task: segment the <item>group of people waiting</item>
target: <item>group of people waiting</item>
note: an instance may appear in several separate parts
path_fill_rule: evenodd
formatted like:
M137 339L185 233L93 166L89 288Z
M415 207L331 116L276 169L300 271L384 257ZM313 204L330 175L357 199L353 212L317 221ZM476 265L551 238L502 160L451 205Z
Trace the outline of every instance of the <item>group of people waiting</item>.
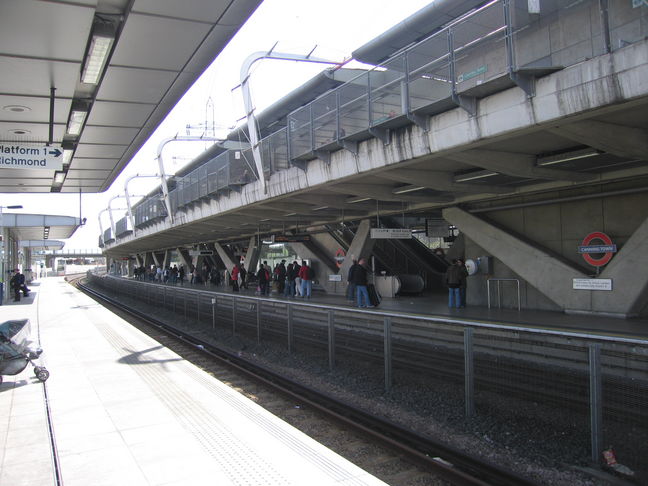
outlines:
M285 260L281 260L272 271L266 260L260 265L256 275L258 284L257 287L257 294L263 296L269 296L271 291L271 287L274 286L277 294L286 297L298 297L311 298L312 288L312 281L314 276L311 268L304 259L300 265L297 261L287 264ZM233 291L238 292L240 288L247 288L246 273L243 263L236 263L230 273L230 280Z

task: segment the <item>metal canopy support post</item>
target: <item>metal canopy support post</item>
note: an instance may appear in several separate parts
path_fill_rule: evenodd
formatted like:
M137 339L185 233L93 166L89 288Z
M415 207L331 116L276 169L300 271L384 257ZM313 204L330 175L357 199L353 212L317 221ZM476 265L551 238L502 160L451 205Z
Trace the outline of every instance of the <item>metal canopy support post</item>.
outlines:
M385 391L388 392L391 390L393 381L392 372L392 350L391 327L391 317L384 317L384 371Z
M290 355L292 353L293 337L293 306L288 303L287 316L287 331L288 351Z
M451 97L454 103L465 110L472 116L476 116L477 112L477 100L473 97L458 94L457 89L455 66L455 58L454 45L453 28L448 28L448 43L449 63L450 77L452 85L452 90Z
M256 307L257 331L257 343L260 344L261 342L261 302L259 299L256 303Z
M232 335L235 336L236 332L236 299L233 295L232 298Z
M513 43L513 24L512 20L510 0L503 0L503 4L506 27L506 47L507 57L509 76L512 81L526 93L529 98L535 95L535 78L529 75L520 73L516 69L515 53Z
M589 343L589 394L590 416L591 440L591 458L594 463L598 463L599 459L599 454L601 453L603 412L602 411L602 387L601 364L601 347L600 343Z
M475 413L474 396L474 364L473 341L474 328L466 327L464 330L464 367L465 401L465 414L467 418L473 417Z
M428 117L423 117L412 112L411 108L409 87L410 83L409 78L409 65L408 56L407 52L404 56L404 72L405 79L401 83L401 108L403 113L405 113L407 118L426 132L429 131Z
M332 310L327 311L328 329L328 345L329 363L329 367L330 371L333 371L335 367L335 331L334 314Z

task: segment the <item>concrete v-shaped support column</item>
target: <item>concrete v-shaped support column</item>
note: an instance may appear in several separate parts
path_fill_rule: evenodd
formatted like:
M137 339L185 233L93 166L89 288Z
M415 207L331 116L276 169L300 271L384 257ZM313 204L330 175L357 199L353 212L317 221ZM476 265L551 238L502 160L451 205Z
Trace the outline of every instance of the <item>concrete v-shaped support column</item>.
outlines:
M231 272L233 268L235 263L230 257L220 243L214 241L214 247L218 255L221 259L225 265L227 270ZM246 269L249 271L250 270L246 265Z
M376 240L370 239L371 224L369 220L362 220L359 225L354 237L350 245L345 259L337 274L342 275L344 281L346 282L346 278L353 259L359 260L361 258L369 258Z
M566 310L588 311L591 307L591 291L573 290L573 278L588 278L585 274L555 257L541 248L530 244L503 230L465 211L455 207L443 209L443 216L446 220L456 226L471 239L493 256L501 261L517 274L560 307Z
M648 296L648 252L648 217L632 235L601 273L600 278L612 278L613 292L594 292L592 296L592 306L594 311L621 315L627 317L637 316L646 304Z

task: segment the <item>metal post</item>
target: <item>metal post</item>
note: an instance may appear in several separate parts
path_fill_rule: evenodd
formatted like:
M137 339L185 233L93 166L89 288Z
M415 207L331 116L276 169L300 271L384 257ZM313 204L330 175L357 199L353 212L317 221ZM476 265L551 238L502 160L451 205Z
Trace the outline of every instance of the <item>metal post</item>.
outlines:
M200 322L200 310L201 294L199 291L197 294L197 320L199 324Z
M184 295L183 295L184 313L184 317L186 320L187 316L187 298L186 291Z
M163 308L166 309L166 288L163 288Z
M234 336L236 333L236 299L233 295L232 298L232 335Z
M261 340L261 307L262 301L258 300L256 304L257 322L257 343L260 344Z
M474 399L474 364L473 341L473 328L467 327L464 330L464 366L465 398L465 414L467 418L474 416L475 412Z
M391 328L391 317L384 317L384 371L385 391L389 392L391 390L393 381L392 372L392 351Z
M488 309L491 309L491 302L490 283L490 279L487 279L487 289L488 305Z
M328 341L329 367L330 371L333 371L335 367L335 331L334 314L332 310L327 311L328 317Z
M287 326L288 352L292 354L293 326L292 305L288 304L287 317Z
M216 325L215 313L216 301L216 297L215 297L211 299L212 307L212 330L215 331Z
M600 347L600 343L591 343L589 346L589 385L591 440L591 458L593 462L597 463L599 459L599 455L601 451L602 435L602 382L600 356L601 351Z

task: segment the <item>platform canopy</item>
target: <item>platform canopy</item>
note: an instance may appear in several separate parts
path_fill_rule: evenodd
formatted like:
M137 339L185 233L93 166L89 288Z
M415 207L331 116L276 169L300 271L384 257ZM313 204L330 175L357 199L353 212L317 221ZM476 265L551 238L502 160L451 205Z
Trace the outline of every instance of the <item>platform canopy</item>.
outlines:
M20 241L35 240L49 240L52 238L52 244L62 243L54 240L70 238L79 226L80 222L79 218L69 216L65 216L34 214L19 214L3 213L0 223L1 226L8 229L15 239Z
M25 240L19 241L18 247L22 248L26 248L38 250L59 250L63 248L66 242L56 240L52 240L46 239L47 240L40 239L42 240Z
M0 192L100 192L107 189L189 88L212 62L261 2L261 0L186 0L178 1L146 0L3 0L0 9L0 71L2 75L0 94Z

